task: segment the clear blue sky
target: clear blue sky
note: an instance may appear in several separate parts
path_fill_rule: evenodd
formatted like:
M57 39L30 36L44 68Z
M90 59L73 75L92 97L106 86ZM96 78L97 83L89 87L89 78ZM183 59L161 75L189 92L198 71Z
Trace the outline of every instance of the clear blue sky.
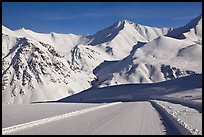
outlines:
M63 33L86 34L93 34L98 31L115 23L116 21L125 19L144 25L152 26L157 27L178 27L184 25L192 19L202 13L202 2L2 2L2 25L3 25L13 30L18 29L23 27L37 32L49 33L50 32Z

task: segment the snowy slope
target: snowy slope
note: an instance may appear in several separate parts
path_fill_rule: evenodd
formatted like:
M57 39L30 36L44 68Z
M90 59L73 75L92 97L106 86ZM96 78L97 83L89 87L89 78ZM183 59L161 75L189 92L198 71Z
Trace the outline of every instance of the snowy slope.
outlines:
M186 38L194 41L198 41L202 40L202 14L192 20L184 26L177 28L174 29L167 34L167 36L173 37L175 38L182 39Z
M131 54L122 60L121 61L109 63L109 65L104 66L103 64L99 65L103 68L101 69L95 68L95 73L97 77L97 81L94 82L95 85L101 85L101 86L122 84L131 83L146 83L157 82L175 78L186 75L198 73L202 73L202 45L196 44L195 42L184 40L179 40L164 36L162 36L155 39L148 43L140 43L136 45L133 49Z
M32 39L24 38L10 38L9 40L16 40L16 45L11 48L7 54L5 49L5 56L2 56L2 72L3 76L2 79L3 83L2 84L2 88L3 102L16 103L23 103L42 100L54 100L73 94L74 92L78 92L91 86L89 80L90 80L89 76L84 74L79 71L75 71L71 69L68 63L55 49L55 48L50 45L42 43L38 41Z
M86 40L85 36L78 35L72 34L63 34L53 33L53 32L48 34L38 33L32 31L24 28L22 28L18 30L13 31L9 29L4 26L2 26L2 34L3 34L14 37L21 38L25 37L28 38L36 40L42 42L46 44L52 45L59 53L63 55L67 53L75 46L80 43L86 43L87 40Z
M94 71L97 78L93 83L95 86L104 86L121 84L134 83L146 83L157 82L175 78L183 76L197 73L201 74L202 72L202 24L202 20L201 16L199 16L183 27L176 29L171 30L166 36L160 36L148 42L144 42L140 41L133 47L129 55L123 59L118 61L109 61L109 63L106 61L100 64ZM173 34L184 34L187 38L179 39L173 38ZM172 34L172 36L169 35Z
M93 35L90 35L86 36L87 43L79 44L73 48L70 52L65 55L65 57L70 63L72 67L77 68L81 70L92 72L97 66L105 60L113 61L116 60L120 60L127 56L131 51L134 45L141 41L143 42L147 42L160 36L167 34L171 29L169 28L158 28L145 26L131 22L132 21L123 20L115 23L111 26L100 31Z
M172 95L178 93L179 95L176 100L181 100L183 95L188 95L190 90L191 91L192 91L192 98L195 96L202 96L202 91L196 91L197 89L202 88L202 75L200 74L195 74L193 75L192 75L181 77L172 80L162 81L164 82L151 83L147 83L127 84L123 84L111 86L101 87L93 87L76 94L62 99L58 100L58 102L86 102L98 103L105 102L126 101L135 101L148 100L152 98L157 100L160 96L163 100L164 96L172 97L176 97ZM190 102L187 97L188 102ZM193 95L194 93L197 95Z
M195 95L193 89L202 88L202 75L193 75L189 76L163 82L147 84L134 84L114 86L103 88L91 88L88 90L66 98L56 103L50 102L51 103L18 104L3 104L3 124L2 133L5 134L97 134L101 135L106 134L118 134L122 135L127 134L133 134L152 135L163 134L172 135L184 134L184 132L177 132L179 128L171 125L180 123L185 128L192 131L197 134L202 134L202 114L195 109L192 109L191 106L182 105L183 98L178 96L175 97L182 102L176 104L165 101L155 101L163 106L165 105L165 110L171 115L175 116L175 120L171 119L172 120L167 119L167 115L160 113L158 109L148 101L157 98L157 95L162 98L166 95L172 95L173 93L184 94L191 89L191 95ZM195 94L203 95L201 89L198 94L197 90ZM190 104L194 101L187 100ZM10 116L10 120L5 118Z
M160 28L144 26L139 24L134 23L130 21L124 20L117 22L111 26L102 30L91 36L87 36L90 40L88 44L94 46L98 45L99 46L103 47L108 53L120 59L126 57L124 56L128 55L133 46L133 45L137 44L138 41L143 42L147 42L152 40L159 36L165 35L172 29L168 28Z
M165 101L155 101L159 104L169 113L180 123L194 135L202 135L202 113L200 113L194 109L183 106L179 104L170 103Z
M163 81L197 73L202 74L202 50L202 18L199 16L183 27L177 29L167 28L158 28L140 25L126 20L116 22L111 26L100 31L93 35L88 35L84 36L71 34L59 34L55 33L43 34L34 32L24 28L14 31L2 26L2 84L3 103L27 103L37 101L56 100L79 92L93 86L103 86L133 83L151 83ZM181 34L187 37L183 39L177 38L172 34Z

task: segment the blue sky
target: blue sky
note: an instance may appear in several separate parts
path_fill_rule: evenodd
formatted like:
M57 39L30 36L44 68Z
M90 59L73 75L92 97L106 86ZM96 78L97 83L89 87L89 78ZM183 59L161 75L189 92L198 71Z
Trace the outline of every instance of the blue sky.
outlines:
M46 33L52 32L61 33L88 34L93 34L98 31L115 23L116 21L125 19L144 25L158 27L178 27L184 25L194 18L202 13L202 2L2 2L2 25L3 25L13 30L18 29L23 27L37 32Z

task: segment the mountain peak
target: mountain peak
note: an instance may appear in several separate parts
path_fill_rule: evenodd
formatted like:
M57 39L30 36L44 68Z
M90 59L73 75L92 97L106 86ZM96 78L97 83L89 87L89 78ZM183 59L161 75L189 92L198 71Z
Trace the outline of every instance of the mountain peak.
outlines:
M124 23L128 23L129 21L126 19L122 20L117 21L120 22L124 24Z
M191 20L186 26L189 26L193 28L194 27L202 20L202 14L200 14L200 15Z
M191 29L191 25L173 31L177 34L185 34L189 39L179 40L181 39L167 37L166 34L172 30L168 28L159 28L146 26L135 23L128 20L119 20L110 26L99 31L96 34L82 37L81 36L63 35L52 32L48 34L37 33L25 28L13 31L8 29L2 25L2 96L2 103L22 103L42 101L53 101L79 92L88 88L97 86L101 87L106 86L111 86L120 84L147 83L158 82L177 78L183 76L197 73L202 75L202 20L200 15L193 21L196 27Z
M137 24L133 22L126 19L123 20L120 20L115 23L115 25L119 26L118 27L122 25L123 26L127 24Z
M124 23L132 24L136 24L134 22L126 19L122 21L124 21Z
M28 30L23 27L14 31L26 31Z
M185 25L181 27L177 28L174 29L167 34L167 36L175 38L182 39L186 37L185 35L184 37L184 33L188 33L189 32L193 29L194 29L196 33L194 34L199 35L201 35L202 31L201 32L202 28L202 14L200 14L200 15L196 17L189 22ZM198 30L195 29L198 28Z
M126 21L127 20L120 20L118 21L111 26L109 27L114 28L118 28L122 26L123 27Z

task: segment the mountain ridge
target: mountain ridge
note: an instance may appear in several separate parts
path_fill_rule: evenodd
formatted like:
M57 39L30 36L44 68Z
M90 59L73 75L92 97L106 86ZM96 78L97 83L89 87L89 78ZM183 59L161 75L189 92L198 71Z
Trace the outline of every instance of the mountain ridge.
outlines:
M202 74L202 36L202 17L200 16L193 20L190 24L195 21L196 27L188 27L189 23L185 25L189 28L187 32L182 29L176 29L174 33L178 31L186 36L181 39L168 36L169 33L173 31L172 28L160 28L145 26L126 20L119 21L108 27L91 35L81 36L83 35L50 33L48 34L34 32L30 30L24 29L13 31L2 25L2 95L2 103L27 103L41 101L51 101L66 97L78 93L91 87L103 87L115 85L137 83L151 83L169 80L193 74Z

